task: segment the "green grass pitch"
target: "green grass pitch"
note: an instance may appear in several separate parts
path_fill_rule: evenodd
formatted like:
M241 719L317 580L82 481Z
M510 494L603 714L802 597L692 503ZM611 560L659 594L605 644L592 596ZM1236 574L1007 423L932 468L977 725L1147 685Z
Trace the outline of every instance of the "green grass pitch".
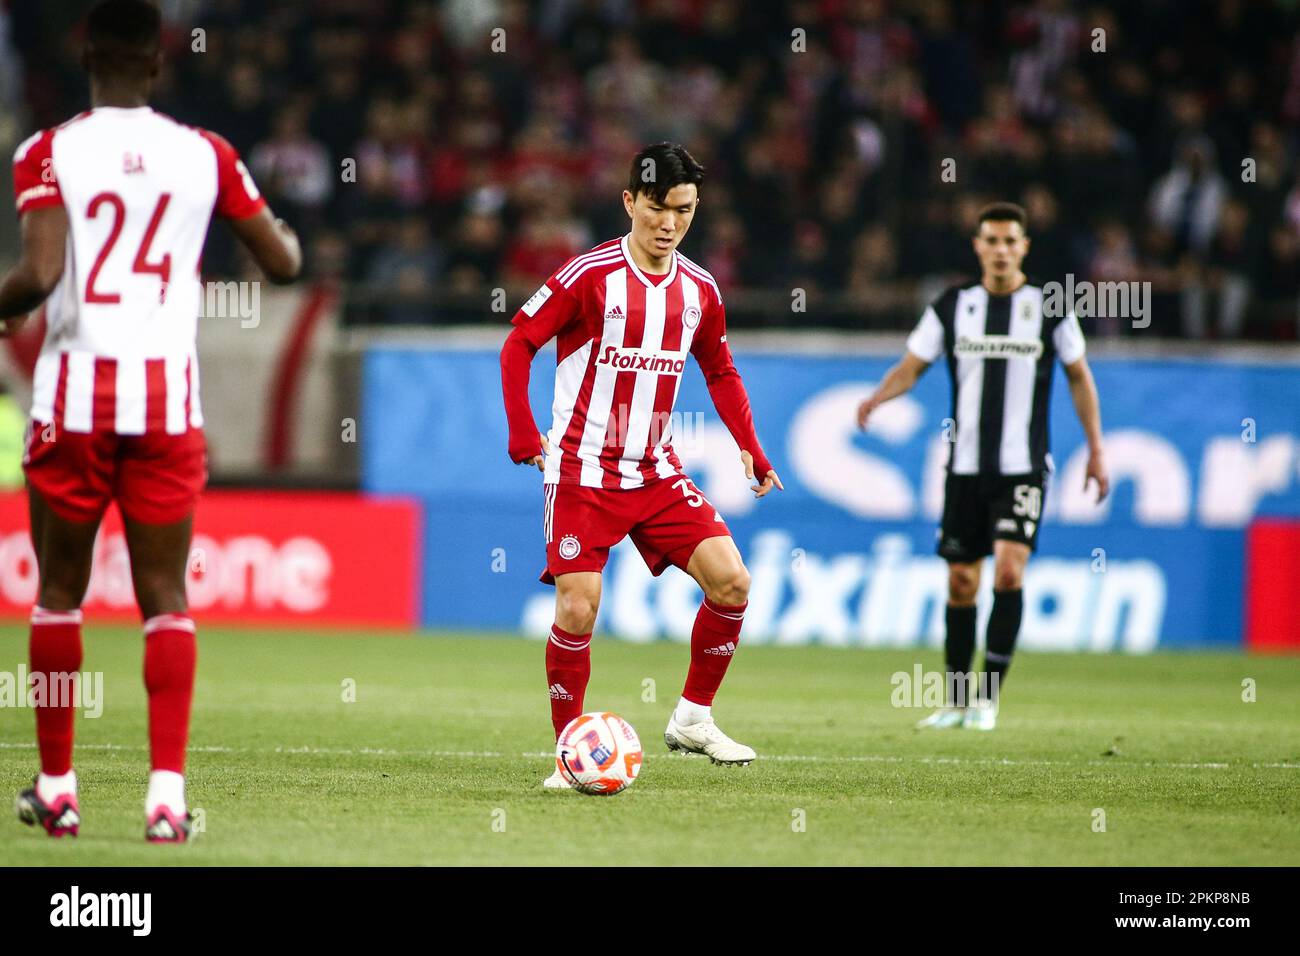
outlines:
M714 710L722 727L761 754L749 768L727 768L665 752L661 733L684 676L689 651L682 645L595 641L588 709L612 709L632 721L647 748L647 761L634 788L611 799L541 791L552 744L540 642L503 637L312 634L202 629L188 783L190 805L203 811L204 832L189 846L149 846L142 838L147 755L140 635L133 629L92 627L87 632L85 669L104 671L104 713L97 719L78 719L77 765L83 818L81 837L55 841L11 818L0 822L0 863L10 865L671 864L1300 865L1300 671L1294 659L1166 653L1147 657L1020 654L1005 688L1001 723L996 732L912 730L925 711L891 706L892 673L941 666L938 652L751 647L738 654ZM37 769L30 710L0 709L0 784L16 793ZM0 628L0 670L14 672L25 658L26 628ZM1256 702L1242 701L1244 679L1255 681Z

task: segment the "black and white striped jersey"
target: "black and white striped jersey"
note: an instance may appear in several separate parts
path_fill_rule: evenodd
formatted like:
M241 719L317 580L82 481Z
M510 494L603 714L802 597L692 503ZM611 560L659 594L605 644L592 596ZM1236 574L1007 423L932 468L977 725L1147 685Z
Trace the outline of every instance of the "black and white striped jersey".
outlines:
M1027 283L1008 295L990 294L982 284L950 288L926 310L907 341L907 349L928 364L945 355L952 383L951 417L955 420L947 468L953 474L1024 474L1052 468L1049 446L1049 403L1055 359L1068 366L1083 357L1086 345L1077 319L1071 311L1063 316L1043 315L1043 287Z

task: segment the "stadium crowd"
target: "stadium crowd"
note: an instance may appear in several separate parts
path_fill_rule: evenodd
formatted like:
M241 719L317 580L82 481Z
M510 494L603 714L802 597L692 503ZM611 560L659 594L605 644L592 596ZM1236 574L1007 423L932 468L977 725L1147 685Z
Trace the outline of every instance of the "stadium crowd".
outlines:
M953 3L948 0L536 0L313 0L169 0L169 62L156 106L182 120L220 130L243 153L264 192L307 240L310 272L410 297L373 314L388 322L433 322L432 297L502 287L521 300L567 257L625 229L619 197L630 157L643 142L681 140L709 168L698 222L683 248L743 304L730 309L733 323L904 327L938 286L974 268L968 240L978 206L991 199L1016 199L1029 211L1032 276L1151 282L1154 324L1140 333L1119 319L1094 319L1091 334L1290 340L1300 337L1300 10L1294 3L1230 0L1128 0ZM0 28L38 51L0 91L21 86L29 127L54 123L86 104L75 39L53 17L18 5ZM216 240L204 265L215 274L239 269L231 247ZM791 289L807 290L807 312L790 315Z

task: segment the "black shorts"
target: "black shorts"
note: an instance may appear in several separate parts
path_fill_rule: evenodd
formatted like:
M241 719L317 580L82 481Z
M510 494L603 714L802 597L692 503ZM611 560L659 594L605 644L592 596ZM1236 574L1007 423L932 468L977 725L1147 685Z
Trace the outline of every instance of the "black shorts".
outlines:
M936 552L947 561L974 562L992 554L994 540L1007 540L1025 544L1034 550L1041 521L1047 474L1043 472L1017 475L968 475L948 474L945 483L944 507Z

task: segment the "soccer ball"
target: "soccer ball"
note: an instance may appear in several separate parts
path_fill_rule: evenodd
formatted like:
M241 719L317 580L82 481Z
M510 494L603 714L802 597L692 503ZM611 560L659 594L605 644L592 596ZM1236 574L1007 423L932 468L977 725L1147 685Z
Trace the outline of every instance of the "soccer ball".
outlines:
M629 787L636 778L643 760L642 746L634 729L618 715L608 712L591 712L580 715L567 724L557 741L556 764L560 774L580 792L591 795L614 795Z

